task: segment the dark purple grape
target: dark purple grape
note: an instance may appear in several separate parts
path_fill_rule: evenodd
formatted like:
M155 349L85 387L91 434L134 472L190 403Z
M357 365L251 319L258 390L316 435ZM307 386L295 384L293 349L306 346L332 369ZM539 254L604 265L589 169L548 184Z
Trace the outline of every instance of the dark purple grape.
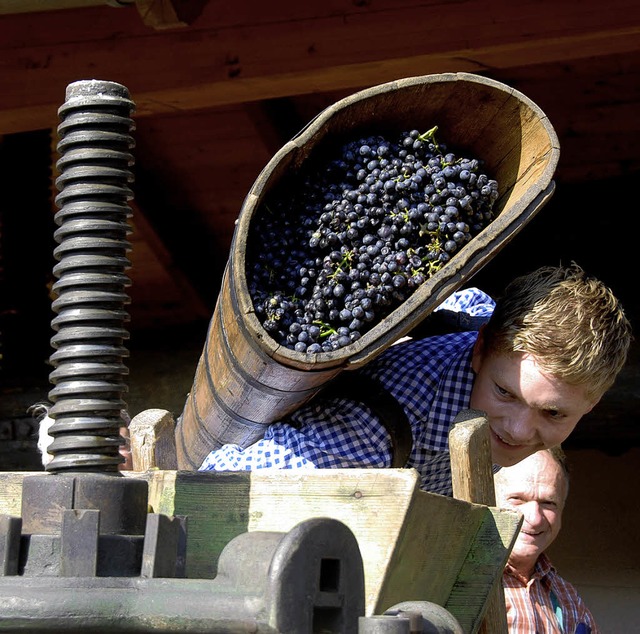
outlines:
M270 336L291 349L306 354L334 351L353 343L400 304L493 219L493 205L499 195L497 182L481 171L481 163L476 158L460 157L435 140L436 127L422 134L415 129L390 139L375 134L348 141L324 162L309 162L305 168L271 192L256 214L247 239L246 276L256 316Z

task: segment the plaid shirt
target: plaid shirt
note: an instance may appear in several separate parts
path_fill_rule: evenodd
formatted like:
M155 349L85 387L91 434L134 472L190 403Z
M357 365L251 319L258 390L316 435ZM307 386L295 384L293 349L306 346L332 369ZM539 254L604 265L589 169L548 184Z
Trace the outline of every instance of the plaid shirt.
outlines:
M547 556L543 552L536 563L532 578L528 581L520 576L508 564L503 575L503 584L507 614L508 630L511 634L600 634L590 612L578 594L574 586L559 576Z
M456 415L469 406L474 377L471 365L471 353L478 334L474 332L459 332L400 343L392 346L359 371L376 379L397 399L406 412L413 433L413 448L406 467L414 467L419 473L423 490L452 496L451 472L448 445L448 433ZM231 443L211 452L203 462L199 470L234 471L267 468L290 468L295 469L389 467L392 459L390 439L383 425L364 405L346 398L335 397L303 406L285 420L268 425L264 438L245 449ZM478 289L472 288L454 294L438 308L466 312L471 315L490 315L494 306L493 300Z

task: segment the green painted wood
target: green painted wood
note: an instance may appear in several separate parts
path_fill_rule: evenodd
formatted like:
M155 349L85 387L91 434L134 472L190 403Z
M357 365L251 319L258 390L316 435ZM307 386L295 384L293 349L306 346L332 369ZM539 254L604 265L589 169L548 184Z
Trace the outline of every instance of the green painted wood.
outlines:
M479 631L493 585L500 580L510 552L519 530L522 520L516 513L500 509L486 507L487 511L477 533L458 573L444 607L457 617L465 632L472 634ZM479 612L478 606L484 606Z
M334 470L231 473L175 471L150 472L150 503L156 513L189 515L187 571L190 577L214 577L217 571L217 559L227 542L241 532L259 530L286 532L303 519L320 516L332 517L345 523L355 533L364 559L367 613L378 614L402 601L430 601L444 606L469 625L480 621L491 586L501 574L519 527L519 517L513 513L421 491L418 486L418 473L411 469L338 469Z

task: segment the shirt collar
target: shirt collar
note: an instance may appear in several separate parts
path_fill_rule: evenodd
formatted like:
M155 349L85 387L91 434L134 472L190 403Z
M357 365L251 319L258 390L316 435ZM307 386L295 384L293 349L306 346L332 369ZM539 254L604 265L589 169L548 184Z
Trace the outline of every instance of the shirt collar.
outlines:
M505 573L515 578L525 585L537 580L543 581L550 574L555 573L555 569L547 555L543 552L539 556L534 566L533 576L528 580L517 572L508 562L505 568Z

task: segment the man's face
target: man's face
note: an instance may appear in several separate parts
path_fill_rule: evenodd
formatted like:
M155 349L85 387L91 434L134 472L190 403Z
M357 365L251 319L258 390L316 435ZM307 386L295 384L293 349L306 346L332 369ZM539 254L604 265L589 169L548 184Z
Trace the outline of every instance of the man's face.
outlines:
M553 542L561 528L561 519L567 493L567 484L561 468L545 451L529 457L512 467L500 470L495 477L496 503L498 507L512 509L523 514L523 524L511 553L509 560L515 567L532 568L539 554Z
M538 365L535 358L528 354L514 353L509 355L484 353L478 343L474 349L472 364L476 375L469 406L486 412L489 422L493 462L505 467L512 465L541 449L561 444L570 434L582 416L591 410L596 403L588 398L583 388L569 385L543 372Z

